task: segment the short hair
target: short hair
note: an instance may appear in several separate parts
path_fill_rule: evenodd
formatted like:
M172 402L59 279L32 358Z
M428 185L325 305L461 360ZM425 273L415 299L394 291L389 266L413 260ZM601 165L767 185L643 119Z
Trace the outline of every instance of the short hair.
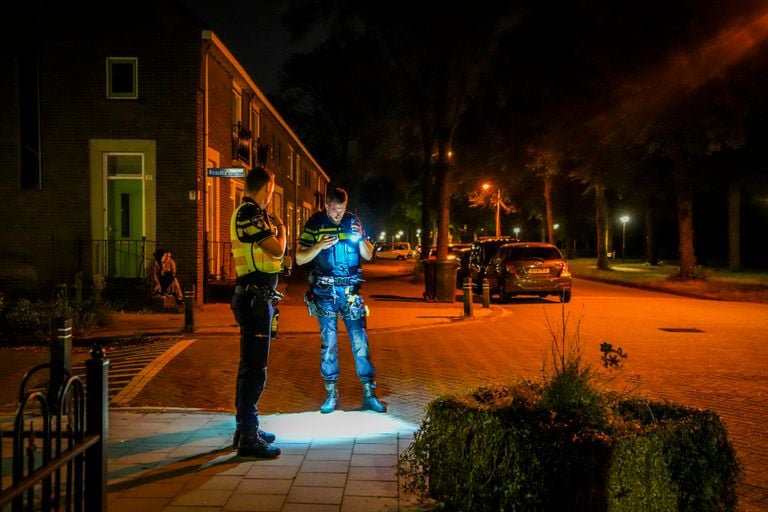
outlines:
M250 170L247 174L245 181L245 188L247 192L252 193L257 192L269 182L274 182L274 173L263 167L259 166Z
M328 204L334 203L341 204L348 202L348 194L343 188L337 187L332 189L327 193L326 202Z

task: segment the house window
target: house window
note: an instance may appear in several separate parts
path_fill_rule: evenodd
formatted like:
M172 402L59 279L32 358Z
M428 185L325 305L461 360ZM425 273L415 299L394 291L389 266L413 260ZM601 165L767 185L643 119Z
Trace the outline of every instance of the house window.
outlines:
M134 57L107 57L107 98L112 99L138 99L138 59Z
M261 137L261 122L260 113L257 109L252 109L251 112L250 128L252 132L253 139L256 140Z
M238 125L242 123L242 96L240 91L236 89L233 89L232 104L232 125Z

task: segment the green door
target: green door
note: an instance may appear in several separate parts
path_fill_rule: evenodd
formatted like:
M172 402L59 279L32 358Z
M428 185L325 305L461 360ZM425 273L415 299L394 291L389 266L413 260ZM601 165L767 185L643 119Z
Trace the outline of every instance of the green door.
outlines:
M109 277L130 278L143 277L144 272L143 265L143 201L142 178L111 178L107 180L108 254L108 273Z

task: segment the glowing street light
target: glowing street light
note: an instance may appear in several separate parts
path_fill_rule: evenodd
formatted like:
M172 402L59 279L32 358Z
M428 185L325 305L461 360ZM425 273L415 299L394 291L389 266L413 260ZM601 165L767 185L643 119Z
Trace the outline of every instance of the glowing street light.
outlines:
M622 224L622 261L624 264L625 260L626 232L626 224L629 222L630 218L628 215L624 215L619 218Z
M516 240L517 239L520 237L518 236L521 230L519 227L514 227L513 230Z

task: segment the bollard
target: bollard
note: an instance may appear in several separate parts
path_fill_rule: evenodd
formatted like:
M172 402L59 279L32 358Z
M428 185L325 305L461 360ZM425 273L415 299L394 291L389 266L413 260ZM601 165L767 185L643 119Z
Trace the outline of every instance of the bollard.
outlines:
M86 382L87 388L85 410L86 435L91 436L98 436L98 441L85 451L85 464L84 477L86 482L84 496L84 510L88 512L108 510L108 490L107 486L108 474L109 406L109 388L108 384L109 370L109 359L105 359L105 353L101 346L95 345L91 352L91 359L86 362Z
M482 294L483 308L490 308L490 294L489 283L487 278L482 278Z
M194 316L195 292L195 285L190 285L184 292L184 307L185 315L184 332L194 332L195 327Z
M472 285L472 281L470 277L466 277L463 282L463 290L464 312L464 317L473 317L473 302Z
M57 413L59 406L58 396L60 391L72 373L72 364L71 360L72 344L72 334L73 320L66 318L60 318L56 320L58 333L57 339L50 342L50 354L49 358L50 366L50 379L47 400L49 405Z

